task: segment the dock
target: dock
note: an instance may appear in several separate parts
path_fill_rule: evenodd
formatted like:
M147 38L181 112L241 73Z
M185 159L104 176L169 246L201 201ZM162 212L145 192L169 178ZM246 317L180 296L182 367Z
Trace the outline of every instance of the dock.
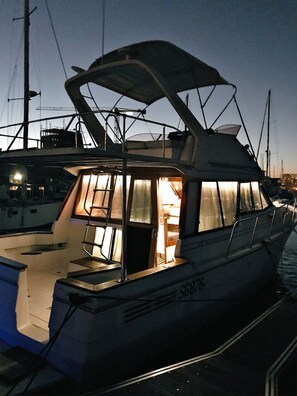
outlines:
M133 396L181 395L191 396L195 395L204 396L256 396L260 395L267 396L297 396L297 289L284 297L213 352L184 361L146 374L107 388L94 392L88 393L88 395Z

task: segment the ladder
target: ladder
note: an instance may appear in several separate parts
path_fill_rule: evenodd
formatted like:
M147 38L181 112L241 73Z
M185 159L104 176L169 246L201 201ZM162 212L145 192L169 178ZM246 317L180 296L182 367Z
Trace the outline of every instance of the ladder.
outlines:
M93 254L94 247L98 247L102 256L107 262L111 262L110 257L103 253L102 249L105 241L107 229L111 215L113 197L116 183L117 175L116 173L109 173L108 175L100 173L95 174L93 172L90 177L85 198L84 206L86 211L88 214L88 219L86 225L83 241L83 249L87 254L89 256L94 259L99 258ZM95 187L93 187L91 204L88 208L86 204L91 188L91 183L92 175L96 177ZM101 241L95 243L95 238L97 229L104 229L101 237ZM101 185L101 180L103 175L107 175L106 181L104 186Z

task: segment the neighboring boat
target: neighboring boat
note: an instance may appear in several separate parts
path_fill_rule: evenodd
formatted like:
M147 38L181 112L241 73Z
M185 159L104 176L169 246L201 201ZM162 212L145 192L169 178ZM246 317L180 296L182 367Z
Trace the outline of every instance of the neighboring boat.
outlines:
M32 199L20 199L14 200L9 197L4 199L0 197L0 220L1 224L0 229L0 234L7 233L18 232L22 230L30 231L39 228L50 228L53 222L56 218L58 216L59 210L62 204L62 200L60 199L55 200L38 198Z
M0 184L0 234L6 233L17 232L21 230L29 231L40 227L49 229L56 218L62 203L66 195L65 187L70 186L70 180L58 181L57 176L64 177L63 169L52 172L49 168L46 175L40 178L43 182L37 183L38 179L37 175L27 178L27 169L24 167L17 167L13 166L2 169L2 184ZM35 180L35 183L27 181ZM53 173L51 178L50 173Z
M263 186L266 190L267 194L270 198L272 200L276 202L283 202L292 200L295 197L292 193L284 188L281 183L282 173L280 177L271 177L271 162L270 139L270 124L271 102L271 90L269 90L265 107L264 115L262 123L256 158L258 160L265 122L267 119L266 144L266 151L265 149L266 157L265 176L263 179Z
M21 173L19 170L11 172L6 168L7 175L5 183L1 185L0 198L0 233L14 232L21 230L31 230L35 228L50 226L56 218L63 201L66 194L58 195L54 197L54 194L48 194L45 184L34 185L27 178L27 169L21 166ZM23 131L23 136L22 141L24 150L28 149L30 141L29 134L29 102L31 98L37 95L37 92L30 90L29 83L29 31L30 21L29 0L24 0L24 96L22 99L24 103L23 110L23 121L17 133L9 144L9 148L12 147L16 139L20 139L19 135ZM13 168L17 168L17 164L12 162ZM9 125L1 128L9 129ZM50 179L50 174L48 178L48 184ZM38 173L39 169L35 171Z
M77 178L50 233L34 233L0 237L0 335L2 340L37 353L43 349L47 360L58 369L89 385L114 381L134 372L147 358L162 351L162 345L177 342L178 338L207 323L260 288L272 278L287 239L297 222L296 203L275 207L261 188L263 174L248 146L241 145L236 136L240 127L230 124L223 127L207 126L204 104L220 89L234 88L214 69L172 44L161 41L148 41L116 50L95 61L87 71L75 67L78 74L66 81L66 89L95 144L90 148L72 147L0 153L0 163L8 162L13 158L24 165L53 164L66 166ZM132 114L117 110L118 100L112 110L90 111L101 86L104 92L99 102L118 96L127 101L122 108L139 109ZM189 108L178 94L189 90L199 94L205 128ZM204 87L212 87L206 101L201 100ZM148 117L150 111L157 117L153 120ZM179 124L181 118L183 129L172 126ZM238 106L233 92L232 101ZM150 140L140 139L148 135Z

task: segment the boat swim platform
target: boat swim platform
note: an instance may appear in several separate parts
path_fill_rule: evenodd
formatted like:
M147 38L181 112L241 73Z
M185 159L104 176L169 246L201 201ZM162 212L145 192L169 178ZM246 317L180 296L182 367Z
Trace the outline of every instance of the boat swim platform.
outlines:
M87 395L101 395L106 394L114 396L155 396L159 395L208 396L293 396L297 396L297 288L280 300L226 342L212 352L160 369L151 372L96 392L91 393Z

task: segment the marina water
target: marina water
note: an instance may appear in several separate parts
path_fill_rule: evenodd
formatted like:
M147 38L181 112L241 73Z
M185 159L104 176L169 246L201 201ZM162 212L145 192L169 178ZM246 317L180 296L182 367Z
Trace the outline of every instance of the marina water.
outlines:
M279 274L284 286L288 291L292 291L293 289L297 288L297 232L295 229L288 240L283 253L278 269Z

